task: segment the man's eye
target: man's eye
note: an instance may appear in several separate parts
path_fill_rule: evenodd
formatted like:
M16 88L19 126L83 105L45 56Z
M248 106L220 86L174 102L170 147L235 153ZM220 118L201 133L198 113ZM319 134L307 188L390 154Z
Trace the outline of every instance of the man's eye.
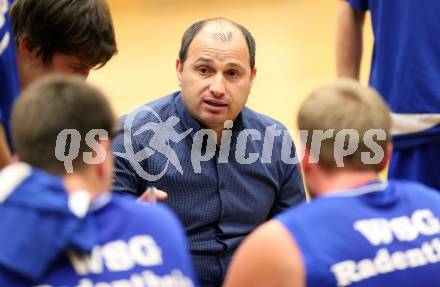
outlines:
M241 74L237 71L235 70L231 70L226 73L228 75L226 76L233 77L237 77Z
M199 67L198 70L200 74L208 74L210 71L210 69L206 67Z

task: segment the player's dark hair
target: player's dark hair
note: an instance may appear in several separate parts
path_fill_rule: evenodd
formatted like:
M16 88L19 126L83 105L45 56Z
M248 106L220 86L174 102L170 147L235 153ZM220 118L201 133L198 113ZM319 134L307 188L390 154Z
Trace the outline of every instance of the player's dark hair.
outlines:
M182 64L184 63L187 57L188 50L190 45L194 38L207 23L216 21L221 22L221 21L229 23L239 29L245 38L248 47L250 66L252 70L255 66L256 43L254 38L247 28L237 23L227 19L223 18L213 18L211 19L206 19L193 23L184 33L182 38L181 43L179 54L179 59Z
M11 8L11 15L13 28L17 43L23 39L27 41L30 50L36 50L37 56L41 56L44 65L48 65L55 53L59 53L76 56L90 67L102 67L117 51L114 30L111 15L107 2L104 0L15 0Z
M111 138L116 122L114 114L108 101L99 90L86 83L80 78L73 76L50 75L37 80L26 89L18 99L13 110L11 126L13 141L17 154L22 161L56 175L62 175L66 173L64 163L58 159L55 153L55 148L60 148L64 151L69 150L72 144L71 139L66 146L56 146L57 138L64 129L75 129L80 133L81 137L78 156L72 161L73 171L82 170L86 165L83 159L83 153L92 151L91 147L85 143L85 138L87 133L92 130L97 129L105 130Z

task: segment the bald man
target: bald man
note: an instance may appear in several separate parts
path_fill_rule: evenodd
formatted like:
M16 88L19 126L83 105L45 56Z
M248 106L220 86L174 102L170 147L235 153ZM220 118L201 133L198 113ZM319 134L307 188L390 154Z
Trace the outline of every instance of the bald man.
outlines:
M304 200L304 192L300 168L290 156L295 154L293 143L285 127L280 123L268 117L255 112L245 106L256 74L255 61L255 40L249 31L241 25L225 19L209 19L197 22L190 26L183 35L179 56L176 62L176 73L181 90L161 98L134 111L123 118L125 134L115 139L113 147L116 157L116 171L115 190L139 196L149 187L153 186L168 193L168 197L164 202L176 212L184 224L190 243L191 252L200 281L205 286L220 286L232 255L244 237L260 224L289 207Z

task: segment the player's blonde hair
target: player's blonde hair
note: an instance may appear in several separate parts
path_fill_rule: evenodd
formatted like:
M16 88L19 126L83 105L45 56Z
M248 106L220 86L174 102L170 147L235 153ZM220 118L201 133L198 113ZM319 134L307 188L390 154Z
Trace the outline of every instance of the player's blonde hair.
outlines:
M386 136L385 140L373 139L386 154L390 138L391 121L390 112L387 106L381 97L375 90L364 86L353 80L341 79L319 88L313 91L303 104L299 112L297 120L299 129L308 131L308 139L305 145L308 150L312 150L311 135L314 130L319 130L326 131L332 129L334 130L333 136L322 141L318 161L320 165L329 168L334 168L337 166L335 160L335 140L337 133L343 130L351 129L359 134L359 145L355 152L345 157L343 163L346 167L359 170L365 170L372 169L379 172L382 166L381 163L371 164L367 164L362 159L361 154L366 152L371 154L372 150L366 144L363 139L366 132L373 129L382 130ZM346 146L347 142L345 139L342 146Z

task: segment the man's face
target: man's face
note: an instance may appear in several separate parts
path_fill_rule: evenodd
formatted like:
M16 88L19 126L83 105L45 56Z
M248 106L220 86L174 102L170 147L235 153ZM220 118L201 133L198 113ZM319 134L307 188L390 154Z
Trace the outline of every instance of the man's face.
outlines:
M55 53L50 64L45 68L46 72L54 72L68 74L74 74L82 76L86 79L88 77L91 67L88 66L76 57L77 56L63 54L59 53Z
M20 78L23 88L38 78L51 73L75 74L87 78L92 67L88 66L75 55L68 55L60 53L55 53L50 62L46 65L43 64L41 56L37 56L36 51L31 51L30 52L23 40L19 42L17 62L18 61L20 74Z
M257 70L251 70L249 62L249 52L245 38L238 29L228 24L208 23L194 38L189 47L186 60L183 64L178 60L176 65L177 75L180 84L184 104L189 113L206 127L219 131L223 128L224 121L233 120L237 117L245 105Z
M76 56L59 53L55 53L51 61L47 65L43 65L40 58L35 59L35 63L32 67L35 73L35 77L34 80L39 77L50 73L54 73L73 74L81 76L87 78L89 74L91 68L86 65L79 60Z

